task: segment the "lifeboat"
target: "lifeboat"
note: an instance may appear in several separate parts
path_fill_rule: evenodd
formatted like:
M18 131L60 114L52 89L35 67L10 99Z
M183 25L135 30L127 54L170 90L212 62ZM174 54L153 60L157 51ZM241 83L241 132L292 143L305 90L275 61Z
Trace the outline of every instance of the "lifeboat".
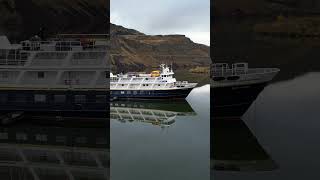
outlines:
M157 71L152 71L151 73L151 77L159 77L160 75L160 71L156 70Z

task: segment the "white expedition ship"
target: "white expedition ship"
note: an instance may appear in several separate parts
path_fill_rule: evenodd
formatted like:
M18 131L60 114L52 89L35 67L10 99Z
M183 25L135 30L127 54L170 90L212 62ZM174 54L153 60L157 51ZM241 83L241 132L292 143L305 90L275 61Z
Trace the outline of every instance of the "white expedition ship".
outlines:
M177 81L174 77L174 73L172 69L164 64L160 64L160 70L153 71L149 74L133 73L121 74L115 75L110 72L110 94L111 98L116 98L120 99L125 98L154 99L175 98L186 98L192 89L196 87L197 83L190 83L186 81Z

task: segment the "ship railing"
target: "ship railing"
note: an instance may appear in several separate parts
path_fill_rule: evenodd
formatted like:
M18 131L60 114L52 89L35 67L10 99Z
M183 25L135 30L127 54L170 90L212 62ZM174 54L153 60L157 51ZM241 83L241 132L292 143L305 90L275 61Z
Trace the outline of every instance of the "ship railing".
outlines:
M6 54L1 54L0 57L0 65L10 65L23 66L28 60L28 56L29 58L30 53L26 53L17 51L12 51L5 55Z
M257 68L253 69L249 69L247 73L248 74L265 74L279 71L279 69L275 68Z
M26 51L69 51L76 47L81 48L82 48L81 42L77 41L22 41L21 44L22 49Z
M96 52L89 51L87 52L76 52L72 54L72 60L87 60L98 59L102 59L106 57L107 56L107 52L98 52L100 51Z
M185 85L189 84L188 81L178 81L177 80L176 85Z
M87 81L78 79L65 79L64 81L63 79L63 84L66 85L83 85L87 84Z
M34 59L37 60L61 60L66 58L68 54L69 53L63 52L56 52L52 51L54 52L41 52L35 53Z
M126 81L142 82L154 82L158 80L161 80L161 78L157 77L139 77L133 76L135 77L128 75L121 75L113 78L117 78L117 80Z
M238 63L231 64L231 66L230 67L228 63L215 63L211 65L211 75L214 76L225 76L238 75L255 74L259 74L268 73L276 71L279 71L279 69L275 68L250 68L248 67L248 63L242 62Z
M97 44L94 42L87 43L83 43L80 41L23 41L22 43L21 41L21 46L22 50L27 51L80 51L87 50L87 51L100 49L101 50L106 49L107 47L107 45L101 45Z
M245 71L236 71L233 69L224 70L216 71L212 71L211 73L211 77L226 77L235 76L239 76L242 78L248 79L253 78L257 78L257 76L268 76L268 75L279 71L279 69L275 68L256 68L254 69L249 69Z

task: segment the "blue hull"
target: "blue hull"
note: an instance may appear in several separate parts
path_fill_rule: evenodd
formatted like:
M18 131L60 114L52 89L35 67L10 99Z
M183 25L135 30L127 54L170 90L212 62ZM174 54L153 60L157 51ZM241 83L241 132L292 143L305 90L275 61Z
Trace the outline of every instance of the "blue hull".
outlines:
M103 116L107 116L109 112L109 91L61 91L39 90L6 90L4 91L0 91L0 112L5 112L20 111L32 113L37 114L46 114L50 112L59 116L72 116L76 115L81 116Z
M165 90L111 90L110 95L111 98L122 99L183 99L187 97L193 88L187 88L189 89L185 89Z

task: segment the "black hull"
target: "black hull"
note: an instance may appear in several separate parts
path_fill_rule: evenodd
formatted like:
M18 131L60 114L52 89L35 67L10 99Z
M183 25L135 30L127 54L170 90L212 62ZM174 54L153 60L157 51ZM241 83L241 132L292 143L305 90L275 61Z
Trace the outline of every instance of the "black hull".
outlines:
M255 100L257 97L263 90L267 83L257 83L259 84L254 84L238 86L227 87L215 88L211 88L211 112L214 117L239 117L243 115Z
M111 90L110 96L112 97L110 98L123 99L185 99L189 94L192 90L194 88L188 88L186 89L164 90Z

